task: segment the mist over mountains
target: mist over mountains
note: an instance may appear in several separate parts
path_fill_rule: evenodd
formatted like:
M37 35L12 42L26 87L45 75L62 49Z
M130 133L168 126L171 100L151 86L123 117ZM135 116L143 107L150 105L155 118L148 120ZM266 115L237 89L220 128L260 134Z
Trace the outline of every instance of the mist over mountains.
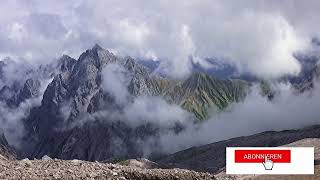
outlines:
M317 60L310 65L295 79L279 79L262 83L236 79L220 79L202 72L197 71L185 79L172 79L155 73L130 57L119 57L97 45L93 47L83 52L77 60L65 55L49 64L24 69L20 70L18 65L8 60L3 61L1 68L2 75L0 80L6 84L1 87L1 115L2 130L11 145L15 146L24 156L40 158L45 155L65 159L103 160L113 158L157 157L166 154L175 152L196 145L201 145L234 137L253 134L269 130L280 130L290 128L301 128L318 123L316 114L319 100L317 83L318 71ZM21 79L17 79L10 74L22 73ZM313 62L307 57L303 57L306 62ZM6 72L6 68L13 69ZM298 112L292 114L286 112Z
M48 154L62 158L97 159L101 160L116 156L132 155L141 157L149 146L161 151L157 146L157 138L168 131L178 132L182 130L186 124L192 124L208 118L209 108L218 111L224 108L230 103L243 99L248 89L248 84L238 80L219 80L204 74L195 74L185 80L170 80L150 75L144 67L138 64L130 57L119 58L97 45L82 54L77 61L65 55L58 61L60 73L54 75L57 71L53 68L53 80L49 84L43 94L43 98L40 106L30 107L30 112L25 118L21 118L26 133L21 146L31 156L41 156ZM101 143L102 139L106 139L105 144ZM148 150L148 153L153 153L153 150ZM127 152L129 148L132 152Z

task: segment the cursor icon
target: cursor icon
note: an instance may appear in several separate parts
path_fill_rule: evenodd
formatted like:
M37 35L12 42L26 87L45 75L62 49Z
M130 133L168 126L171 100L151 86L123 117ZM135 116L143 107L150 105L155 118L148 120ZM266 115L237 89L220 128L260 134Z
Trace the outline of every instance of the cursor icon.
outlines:
M266 157L263 163L265 170L272 170L274 164L272 160L270 160Z

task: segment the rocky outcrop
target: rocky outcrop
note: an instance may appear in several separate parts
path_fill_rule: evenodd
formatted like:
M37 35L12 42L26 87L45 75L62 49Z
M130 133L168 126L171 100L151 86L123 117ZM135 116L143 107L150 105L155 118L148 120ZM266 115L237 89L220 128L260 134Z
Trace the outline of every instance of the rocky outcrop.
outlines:
M40 89L41 85L39 80L35 79L27 79L23 86L19 91L18 88L19 87L12 87L4 86L0 91L0 101L2 101L6 103L9 107L16 107L20 105L20 103L21 103L28 99L39 97L40 93Z
M123 165L133 167L141 168L146 169L150 169L161 168L161 166L156 163L144 158L139 158L135 159L130 159L121 161L116 164Z
M18 105L22 102L26 100L31 98L35 98L39 96L40 94L40 90L41 84L39 80L33 79L28 79L25 83L22 89L21 89L17 95L16 100L16 104Z
M6 159L13 160L17 158L16 152L15 151L8 143L4 135L5 134L0 134L0 160L2 159Z

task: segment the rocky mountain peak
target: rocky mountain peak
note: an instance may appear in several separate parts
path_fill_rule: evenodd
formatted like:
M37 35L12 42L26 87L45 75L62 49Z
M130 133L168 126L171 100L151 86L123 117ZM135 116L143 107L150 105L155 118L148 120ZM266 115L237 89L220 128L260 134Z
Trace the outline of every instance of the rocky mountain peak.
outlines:
M149 75L147 68L146 68L142 65L138 64L133 58L128 56L129 57L124 58L125 65L124 63L124 65L128 71L133 73L134 74L138 75L147 76Z
M59 67L61 72L67 72L65 71L71 72L73 67L76 63L77 61L69 56L67 55L63 55L58 61L58 67Z
M103 50L104 50L99 44L95 44L92 48L92 50L98 51Z
M92 49L89 49L85 51L85 52L81 54L78 61L80 62L79 65L83 65L81 66L93 64L96 68L101 69L104 65L108 63L115 62L117 59L117 57L113 54L112 53L96 44Z
M41 84L39 80L33 79L28 79L25 83L23 87L20 91L18 95L18 102L21 102L27 99L39 96L40 94L40 90Z
M5 86L0 89L0 101L4 101L9 107L15 107L20 105L20 103L21 103L28 99L38 97L40 94L40 90L41 84L39 80L35 79L27 79L22 88L20 89L16 87L13 87Z

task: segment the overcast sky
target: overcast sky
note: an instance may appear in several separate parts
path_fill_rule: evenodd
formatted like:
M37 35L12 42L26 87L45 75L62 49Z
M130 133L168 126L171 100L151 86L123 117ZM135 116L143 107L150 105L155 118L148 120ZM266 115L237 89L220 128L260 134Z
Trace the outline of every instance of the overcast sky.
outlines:
M119 54L142 58L160 59L164 62L163 66L169 75L176 77L184 77L190 73L188 57L193 56L196 61L202 62L203 57L219 57L230 63L235 64L243 72L249 72L264 78L272 78L287 74L299 73L300 65L292 56L293 52L308 49L311 37L320 37L320 21L319 17L320 1L316 0L301 1L297 0L258 0L254 1L202 0L163 0L159 1L141 0L67 0L0 0L0 59L8 56L33 62L45 62L66 53L77 58L81 52L97 43Z

